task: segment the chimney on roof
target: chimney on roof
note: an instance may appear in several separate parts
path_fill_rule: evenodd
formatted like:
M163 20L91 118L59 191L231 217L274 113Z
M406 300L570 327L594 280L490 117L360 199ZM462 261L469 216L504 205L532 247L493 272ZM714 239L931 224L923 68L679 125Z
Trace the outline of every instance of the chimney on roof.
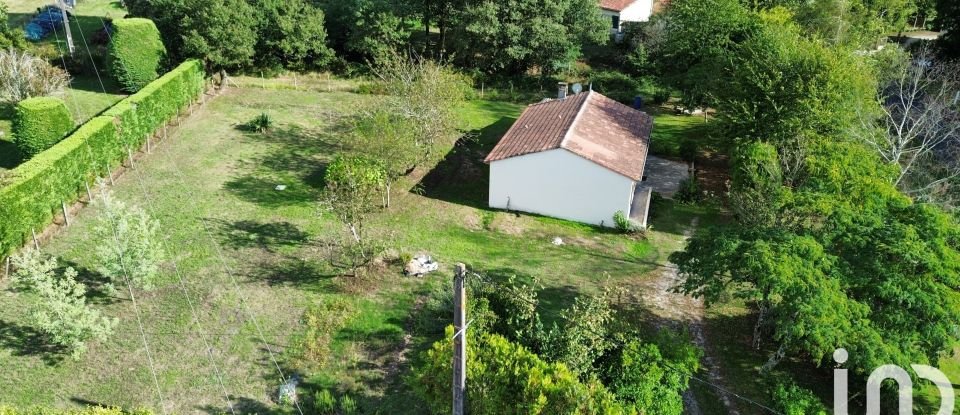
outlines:
M565 82L559 82L558 85L558 99L562 100L566 98L568 94L568 84Z

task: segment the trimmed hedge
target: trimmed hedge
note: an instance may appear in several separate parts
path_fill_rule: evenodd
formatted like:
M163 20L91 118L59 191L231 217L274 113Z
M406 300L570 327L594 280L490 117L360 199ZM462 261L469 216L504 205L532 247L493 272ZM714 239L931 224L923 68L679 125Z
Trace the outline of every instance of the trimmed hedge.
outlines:
M107 59L113 75L127 92L137 92L157 78L160 65L166 53L164 45L161 40L160 33L152 20L141 18L127 18L112 21L114 30L108 49Z
M128 148L139 148L148 136L196 99L203 92L204 74L200 61L191 60L186 62L80 127L75 132L59 143L9 172L4 181L0 181L0 257L6 256L22 245L33 229L40 229L49 224L62 202L71 202L84 191L84 187L105 174L108 168L117 165L126 156Z
M75 123L63 100L52 97L35 97L22 100L16 105L12 126L14 142L22 159L27 160L58 143L75 127Z

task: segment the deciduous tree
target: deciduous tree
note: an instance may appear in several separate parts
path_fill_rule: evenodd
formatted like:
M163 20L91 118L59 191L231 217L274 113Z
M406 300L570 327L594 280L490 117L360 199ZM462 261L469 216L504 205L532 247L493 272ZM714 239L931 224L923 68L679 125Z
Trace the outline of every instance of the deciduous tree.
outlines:
M11 279L17 288L38 297L38 301L31 308L31 324L48 336L51 342L67 349L76 360L87 350L87 343L92 340L105 341L116 325L116 320L102 316L100 312L87 305L85 300L86 286L76 281L77 272L69 266L59 276L57 259L44 257L39 251L30 249L12 258L16 271Z
M160 266L165 256L161 241L159 222L151 218L142 208L131 206L114 198L111 192L103 189L98 200L99 213L94 230L95 237L100 241L95 253L99 271L113 282L124 284L129 283L140 288L149 290L154 288L160 274Z

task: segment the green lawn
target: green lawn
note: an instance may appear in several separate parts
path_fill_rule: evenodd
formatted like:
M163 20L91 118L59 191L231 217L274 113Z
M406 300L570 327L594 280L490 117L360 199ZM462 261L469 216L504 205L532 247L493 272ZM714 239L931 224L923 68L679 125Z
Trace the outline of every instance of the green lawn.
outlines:
M560 310L580 295L618 286L640 293L671 252L681 247L683 231L703 210L664 203L653 212L654 230L646 239L629 238L609 231L553 219L491 211L485 208L486 168L481 158L523 109L515 104L475 101L463 107L463 129L471 139L457 146L432 171L416 171L395 189L392 208L375 216L368 230L400 253L428 252L443 264L440 272L421 278L401 277L398 264L386 262L365 279L346 277L330 264L326 243L345 234L344 228L320 213L316 204L325 163L346 145L338 122L360 106L383 97L359 95L321 86L298 88L256 88L258 78L240 78L243 88L233 88L197 111L112 187L118 198L142 206L160 220L168 249L186 283L182 288L170 262L165 268L165 283L155 291L137 294L166 409L177 413L223 411L227 405L213 377L213 363L224 373L223 382L233 401L249 412L290 412L271 401L280 381L266 348L275 352L286 374L297 374L303 381L302 394L322 387L355 397L365 413L414 414L423 410L404 380L419 352L438 339L437 329L450 322L433 320L425 330L416 318L427 293L448 287L453 263L462 262L497 279L513 275L541 278L543 307ZM160 409L132 305L126 295L110 293L100 283L91 254L97 243L90 235L97 207L87 207L43 249L79 269L91 287L90 300L121 323L109 342L94 345L80 361L73 361L46 347L25 322L29 299L12 292L0 297L0 399L8 404L69 406L91 402ZM319 364L304 364L298 341L305 334L302 317L306 308L341 300L347 309L343 329L336 330ZM237 127L264 111L276 120L272 131L262 136ZM264 345L250 315L255 315L269 345ZM646 323L642 313L627 318L639 325ZM558 247L550 241L559 236L567 243ZM198 310L193 316L184 289ZM205 335L214 358L206 356ZM221 246L226 270L217 252Z

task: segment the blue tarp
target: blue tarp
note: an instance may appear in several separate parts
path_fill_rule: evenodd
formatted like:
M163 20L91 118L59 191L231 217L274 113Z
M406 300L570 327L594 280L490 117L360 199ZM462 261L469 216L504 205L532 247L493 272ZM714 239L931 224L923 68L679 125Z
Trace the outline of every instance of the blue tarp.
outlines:
M39 41L55 30L62 30L56 26L63 26L63 18L61 9L52 6L48 6L39 12L30 23L28 23L25 29L27 39L33 41Z

